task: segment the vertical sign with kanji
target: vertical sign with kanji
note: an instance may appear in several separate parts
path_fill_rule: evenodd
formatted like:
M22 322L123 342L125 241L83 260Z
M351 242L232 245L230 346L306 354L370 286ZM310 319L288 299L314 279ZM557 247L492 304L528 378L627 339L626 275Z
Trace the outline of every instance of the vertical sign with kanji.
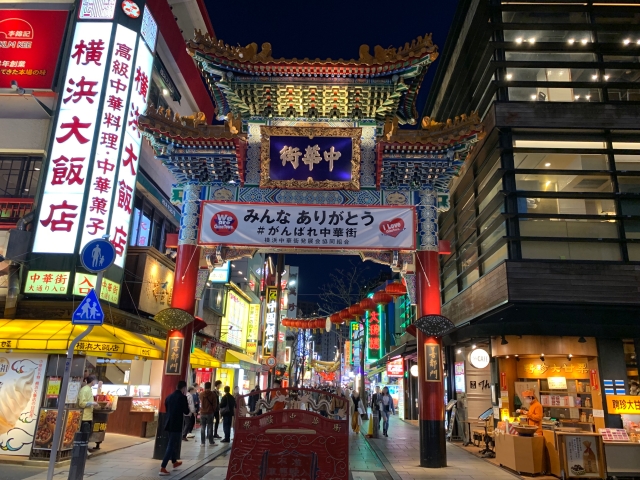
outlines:
M441 352L439 344L425 344L424 346L426 353L426 377L425 381L430 382L437 382L441 381L442 373Z
M367 313L367 357L369 361L375 361L380 359L381 347L381 317L380 313L381 307L377 309Z
M86 22L78 24L73 39L67 72L61 91L61 100L59 113L53 136L43 196L41 200L33 251L44 253L74 253L84 198L84 194L92 149L95 142L100 96L104 86L107 61L106 57L113 28L113 23Z
M100 238L107 233L109 215L113 208L112 201L117 163L122 141L126 119L125 115L130 84L132 80L133 64L137 36L135 32L119 24L116 31L113 51L111 55L107 80L105 86L106 92L102 106L97 146L93 162L93 168L85 210L83 230L80 250L92 239Z
M265 317L263 339L262 357L265 358L271 356L274 350L274 344L276 337L276 322L277 300L278 295L277 291L277 287L267 287L266 294Z
M165 362L165 375L180 375L181 371L182 356L184 345L184 337L171 337L169 340L169 348L167 348Z
M143 40L139 38L135 65L132 74L133 85L126 115L123 119L125 130L124 144L120 155L117 178L114 187L114 206L109 233L109 237L116 250L116 265L123 267L128 243L128 238L131 215L142 140L142 136L138 128L138 117L146 112L148 95L153 62L153 55Z

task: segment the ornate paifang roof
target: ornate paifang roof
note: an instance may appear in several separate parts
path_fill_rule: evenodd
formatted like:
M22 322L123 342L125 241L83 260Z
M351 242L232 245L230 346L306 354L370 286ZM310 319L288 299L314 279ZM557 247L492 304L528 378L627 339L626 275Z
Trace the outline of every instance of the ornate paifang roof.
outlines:
M383 119L396 116L400 124L415 124L417 115L414 106L420 85L428 67L437 57L437 48L433 43L430 34L415 40L397 49L376 46L372 56L369 45L361 45L358 59L346 60L274 59L271 54L271 45L265 42L259 51L256 43L241 47L233 47L197 30L194 40L188 42L188 51L195 59L216 103L219 119L225 118L229 112L241 118L260 117L346 119Z
M447 189L452 178L458 174L475 143L484 137L484 128L477 113L473 112L470 116L463 115L440 124L428 117L422 118L422 130L401 130L397 128L397 122L386 122L383 137L378 145L378 187L383 189L420 190L428 188Z
M178 183L198 183L204 185L215 183L231 183L242 184L244 180L244 166L246 155L246 134L240 133L240 120L235 120L231 114L224 125L209 126L203 113L197 112L190 116L181 116L161 107L157 109L150 105L146 114L139 117L139 128L149 140L154 149L156 157L161 160L173 174Z

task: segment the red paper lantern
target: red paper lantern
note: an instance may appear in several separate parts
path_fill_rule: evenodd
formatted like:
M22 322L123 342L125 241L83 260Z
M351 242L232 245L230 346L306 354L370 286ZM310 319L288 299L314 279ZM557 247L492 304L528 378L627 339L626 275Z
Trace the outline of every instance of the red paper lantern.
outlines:
M359 317L363 316L365 312L359 304L354 304L348 308L348 310L351 316L356 318Z
M335 324L339 324L343 321L341 317L340 313L335 313L331 315L330 318L331 323Z
M319 318L315 320L316 328L320 329L325 328L326 324L326 319L324 318Z
M288 320L284 319L283 318L282 325L286 327L290 326L288 324Z
M350 309L347 308L347 309L342 310L339 314L341 321L340 323L350 320L354 317L353 316L350 312Z
M371 311L376 310L377 306L375 302L374 302L372 298L367 297L361 301L359 305L363 310L368 312Z
M398 296L406 295L407 291L406 286L399 281L396 281L386 286L385 291L388 294L394 297L400 297Z
M393 300L392 296L387 293L382 291L377 291L379 292L374 293L372 300L378 305L386 305L391 302L393 301Z

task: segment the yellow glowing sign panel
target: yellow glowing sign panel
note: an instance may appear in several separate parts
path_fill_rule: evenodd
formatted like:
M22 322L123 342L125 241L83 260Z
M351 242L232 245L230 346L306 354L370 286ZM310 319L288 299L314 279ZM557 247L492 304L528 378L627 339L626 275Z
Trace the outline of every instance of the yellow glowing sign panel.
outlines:
M257 344L259 323L260 305L258 304L250 304L249 307L249 319L247 325L247 331L246 350L247 354L251 355L257 352Z
M608 411L609 414L640 414L640 396L616 395L608 395L606 396Z
M94 289L97 281L97 276L93 275L76 272L76 274L73 289L73 295L86 296L93 287ZM120 285L117 283L103 277L100 293L100 299L117 305L120 293Z
M246 333L246 329L249 313L249 304L238 294L232 290L229 290L227 295L226 312L221 324L221 339L233 345L243 348L245 348L247 339Z
M30 271L27 277L24 290L25 294L33 293L38 294L66 294L68 289L69 284L70 272L48 271Z
M544 362L536 358L521 358L517 365L518 378L538 378L561 377L577 379L588 379L590 371L587 359L574 357L570 361L566 359L554 358L547 358Z

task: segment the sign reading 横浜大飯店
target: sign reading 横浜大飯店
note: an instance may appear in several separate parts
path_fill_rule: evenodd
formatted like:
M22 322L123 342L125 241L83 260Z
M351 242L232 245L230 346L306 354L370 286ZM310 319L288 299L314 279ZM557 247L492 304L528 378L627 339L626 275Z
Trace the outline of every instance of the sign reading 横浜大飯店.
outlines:
M311 205L272 205L248 203L233 203L203 202L199 241L203 245L231 244L241 246L255 246L297 248L362 249L384 249L411 250L415 248L416 224L414 207L390 207L350 206L346 208L340 205L323 206Z
M360 162L360 140L362 133L361 128L309 127L272 127L262 126L261 131L261 176L260 187L265 188L306 189L336 189L359 190Z
M0 10L0 88L10 88L12 80L16 82L19 88L32 89L51 89L67 23L68 11L36 10Z

